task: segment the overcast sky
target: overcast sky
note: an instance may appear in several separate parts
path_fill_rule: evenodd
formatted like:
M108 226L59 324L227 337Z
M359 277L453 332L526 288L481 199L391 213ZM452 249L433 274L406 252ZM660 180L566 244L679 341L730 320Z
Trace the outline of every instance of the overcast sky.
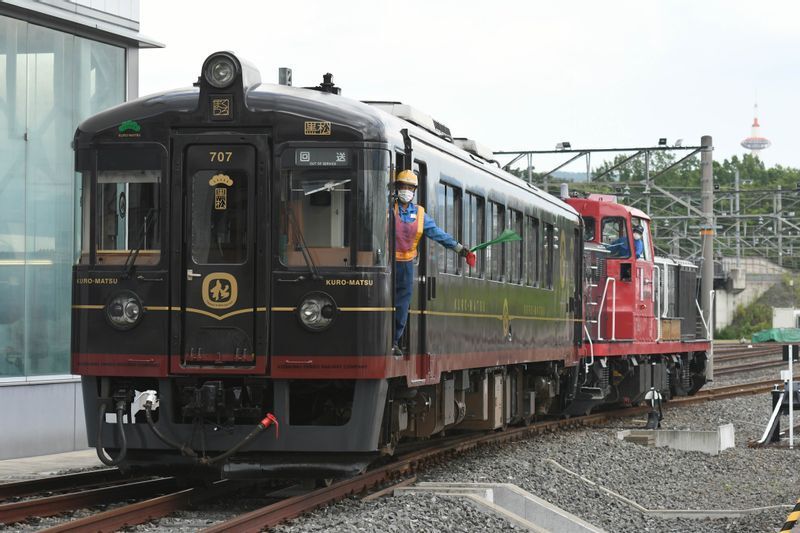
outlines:
M190 85L198 77L204 57L217 50L232 50L258 67L265 82L277 82L278 67L292 67L295 86L317 85L325 72L331 72L347 98L397 100L419 108L450 127L454 135L473 138L495 150L553 149L558 141L570 141L574 148L656 145L659 136L698 145L702 135L713 135L716 160L745 152L738 143L749 135L756 93L762 132L774 144L761 155L768 165L800 166L800 1L580 1L574 2L437 0L369 1L141 0L141 33L167 45L165 49L143 50L140 56L140 95ZM535 162L542 171L549 163Z

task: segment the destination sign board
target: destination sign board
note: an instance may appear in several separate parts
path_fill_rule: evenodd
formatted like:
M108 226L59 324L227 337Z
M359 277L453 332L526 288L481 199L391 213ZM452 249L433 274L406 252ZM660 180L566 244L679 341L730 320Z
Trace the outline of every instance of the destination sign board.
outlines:
M295 165L307 167L350 167L352 158L350 150L337 148L298 148L295 152Z

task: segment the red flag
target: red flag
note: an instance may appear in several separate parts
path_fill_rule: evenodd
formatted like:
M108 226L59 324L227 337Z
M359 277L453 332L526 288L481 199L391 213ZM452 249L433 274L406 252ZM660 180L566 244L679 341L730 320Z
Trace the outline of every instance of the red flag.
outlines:
M466 257L466 263L471 267L475 267L476 263L476 254L473 252L468 252L467 256Z

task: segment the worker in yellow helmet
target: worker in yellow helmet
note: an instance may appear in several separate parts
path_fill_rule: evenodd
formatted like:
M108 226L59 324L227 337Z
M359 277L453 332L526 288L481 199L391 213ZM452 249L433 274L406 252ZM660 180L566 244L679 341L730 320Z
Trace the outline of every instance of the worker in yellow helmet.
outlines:
M413 202L418 183L418 176L412 170L403 170L396 177L394 182L397 199L394 208L396 241L395 246L395 263L396 267L395 282L395 331L392 350L394 355L403 355L402 351L398 344L406 325L412 293L414 269L413 262L417 255L418 244L423 234L427 237L454 251L462 257L467 258L470 254L469 249L457 241L450 235L438 227L432 217L426 213L423 207Z

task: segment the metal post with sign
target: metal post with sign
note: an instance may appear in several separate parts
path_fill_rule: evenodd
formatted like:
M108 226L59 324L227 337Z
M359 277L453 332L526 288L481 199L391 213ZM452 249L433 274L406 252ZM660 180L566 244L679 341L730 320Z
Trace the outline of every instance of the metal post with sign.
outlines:
M788 363L789 367L788 384L789 412L789 448L793 450L793 430L794 426L793 421L793 406L794 402L793 389L793 368L794 346L790 344L788 348Z

